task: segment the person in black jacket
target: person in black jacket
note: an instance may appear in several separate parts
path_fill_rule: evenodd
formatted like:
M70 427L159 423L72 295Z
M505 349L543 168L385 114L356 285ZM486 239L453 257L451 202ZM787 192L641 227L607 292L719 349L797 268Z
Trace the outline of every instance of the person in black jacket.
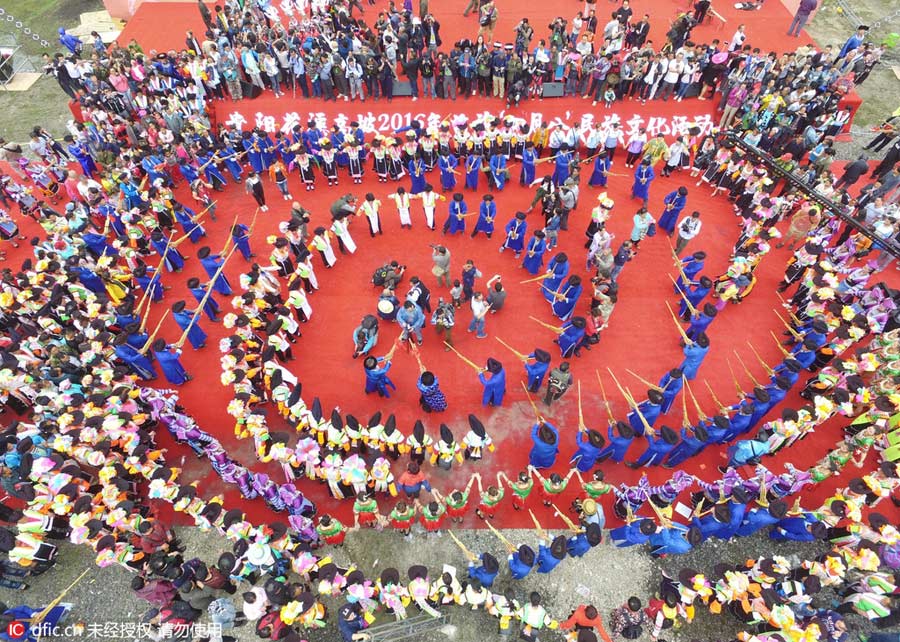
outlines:
M418 99L418 79L421 61L418 57L414 56L402 64L403 74L407 76L410 86L411 96L414 101Z
M853 185L864 175L868 172L868 163L866 155L860 155L857 159L846 166L842 175L834 184L835 191L843 188L847 188Z

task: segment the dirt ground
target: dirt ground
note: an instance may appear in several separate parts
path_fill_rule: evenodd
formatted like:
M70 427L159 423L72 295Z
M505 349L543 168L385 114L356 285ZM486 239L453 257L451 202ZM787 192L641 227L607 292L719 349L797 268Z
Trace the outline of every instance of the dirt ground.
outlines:
M773 554L769 540L754 536L727 543L708 543L699 554L656 561L640 548L618 549L605 542L580 560L567 558L550 575L530 574L525 580L514 582L503 569L494 586L497 592L511 587L522 600L532 591L540 591L551 614L564 618L580 603L594 603L607 623L610 612L634 594L645 600L658 589L661 570L675 575L684 565L704 571L723 559L738 561ZM43 638L49 642L75 642L79 639L93 640L88 633L91 625L112 622L113 630L123 630L125 624L139 622L148 605L134 598L129 586L132 575L120 567L97 569L87 548L65 545L58 564L49 572L31 580L28 592L14 592L0 588L0 601L9 605L25 603L36 608L57 596L87 567L91 572L67 594L64 601L75 604L67 623L83 622L86 634L78 639ZM466 558L449 536L427 537L420 531L409 542L393 532L365 531L350 534L343 548L327 549L338 566L348 566L351 559L372 578L390 565L399 569L402 575L410 565L436 559L455 566L459 578L466 577ZM437 642L445 639L466 642L500 640L497 621L480 610L475 612L463 607L453 607L444 611L451 615L451 625L438 634L433 633L417 638ZM663 637L670 642L701 640L730 639L740 630L734 618L706 616L678 631L667 631ZM222 539L191 529L180 529L179 534L191 554L212 562L223 549ZM487 551L495 555L505 568L503 547L488 530L460 530L456 534L467 548L476 553ZM507 530L503 534L514 544L536 545L533 531ZM309 642L337 642L336 628L305 632ZM253 642L259 639L249 625L230 631L241 642ZM787 556L805 554L805 550L793 545L779 545L777 553ZM548 631L540 637L546 642L562 641L560 632ZM436 561L428 565L432 579L443 571ZM341 601L325 600L330 613L335 613ZM240 594L248 587L239 587L235 606L241 607ZM132 642L132 638L121 637L113 639ZM391 621L379 619L376 624Z

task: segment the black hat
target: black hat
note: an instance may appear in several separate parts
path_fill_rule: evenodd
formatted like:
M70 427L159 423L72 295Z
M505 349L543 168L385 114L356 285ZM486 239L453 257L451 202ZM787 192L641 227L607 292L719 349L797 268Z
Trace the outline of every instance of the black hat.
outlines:
M322 419L323 415L321 403L318 397L315 397L312 404L310 408L310 412L315 420L318 422Z
M481 554L481 563L485 570L489 573L496 573L499 569L499 565L498 560L491 554L486 552Z
M640 533L646 536L651 535L655 533L657 529L657 525L650 518L645 518L640 521L639 527Z
M480 420L473 414L469 414L468 417L470 428L478 437L483 438L485 437L486 433L484 426Z
M423 424L421 420L416 420L413 429L413 436L421 443L423 442L425 434L425 429Z
M668 444L673 445L678 442L678 435L671 427L667 426L662 426L660 433L663 440Z
M557 559L564 559L567 553L566 538L564 535L558 535L551 541L550 550L552 556Z
M571 318L571 325L579 329L582 329L586 327L586 320L582 317L579 316Z
M381 418L382 416L381 411L376 411L369 419L367 425L369 426L373 426L377 425L381 423Z
M334 409L332 412L330 420L332 425L337 429L340 430L343 428L343 421L341 416L338 410Z
M662 404L664 397L662 393L658 390L654 389L650 389L648 392L648 398L651 403L658 405Z
M385 434L389 435L396 431L396 420L393 414L390 414L384 424L384 430Z
M585 535L588 542L592 547L597 546L602 540L602 530L598 523L589 523L586 529Z
M439 428L440 432L440 436L442 441L448 444L454 443L454 438L453 434L447 425L442 423Z
M496 374L502 371L502 364L494 358L488 358L487 363L487 368L491 373Z
M698 251L694 253L693 252L692 258L696 261L700 261L705 260L706 256L706 253L702 251Z
M524 564L529 567L533 566L535 562L535 554L533 550L529 546L525 545L521 545L518 550L519 560Z
M207 246L202 246L198 251L197 255L199 259L207 258L211 253L211 248Z
M186 306L185 301L181 300L172 304L171 308L173 312L178 313L183 312Z
M536 361L543 363L549 363L551 359L551 355L546 351L540 348L536 348L533 353Z
M427 578L428 574L426 567L421 565L415 565L408 568L408 576L409 580L422 579Z
M633 429L630 424L619 420L616 424L617 431L621 437L626 439L634 437L635 434Z
M589 429L587 432L588 438L589 443L596 448L602 448L605 444L605 440L601 433L593 429Z

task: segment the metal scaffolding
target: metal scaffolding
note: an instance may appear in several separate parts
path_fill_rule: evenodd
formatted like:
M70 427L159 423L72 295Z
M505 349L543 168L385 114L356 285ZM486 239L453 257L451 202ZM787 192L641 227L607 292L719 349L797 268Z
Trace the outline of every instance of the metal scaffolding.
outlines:
M773 157L765 151L748 143L734 132L729 131L725 135L726 139L732 142L738 147L757 158L773 176L785 179L794 190L802 193L809 199L821 206L824 212L828 212L838 217L845 223L868 238L896 258L900 259L900 246L894 238L882 239L873 231L872 227L859 222L854 218L855 208L836 202L817 191L805 183L794 172L786 170L776 163Z

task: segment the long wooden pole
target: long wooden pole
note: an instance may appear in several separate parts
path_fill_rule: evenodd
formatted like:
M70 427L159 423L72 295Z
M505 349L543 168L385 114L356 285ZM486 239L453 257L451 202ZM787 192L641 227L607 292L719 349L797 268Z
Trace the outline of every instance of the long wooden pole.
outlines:
M654 384L643 378L631 370L626 367L626 372L633 376L639 381L649 388L663 393L663 388L659 387L658 385Z
M750 341L748 339L747 343L751 350L754 354L761 365L766 371L770 376L775 374L774 370L764 361L758 352Z
M736 349L733 350L735 356L747 375L755 386L760 386L759 382L757 381L743 361Z
M522 361L526 361L528 358L528 356L516 350L497 336L494 338L502 345L508 349L516 356Z
M167 309L162 316L156 326L152 334L149 336L147 341L140 351L141 354L145 354L152 344L155 338L161 327L163 322L167 317L170 311L171 310Z
M445 341L444 344L465 363L480 373L485 369L472 361L467 358L463 355L451 345Z
M215 273L209 282L207 289L187 327L184 331L182 336L175 345L179 348L183 345L187 338L189 332L200 316L213 291L215 283L221 274L228 261L234 253L237 248L233 248L224 259Z
M601 395L607 412L609 423L615 423L615 418L611 410L611 407L606 394L604 385L601 377L598 370L595 370L595 374L597 378L601 391Z

